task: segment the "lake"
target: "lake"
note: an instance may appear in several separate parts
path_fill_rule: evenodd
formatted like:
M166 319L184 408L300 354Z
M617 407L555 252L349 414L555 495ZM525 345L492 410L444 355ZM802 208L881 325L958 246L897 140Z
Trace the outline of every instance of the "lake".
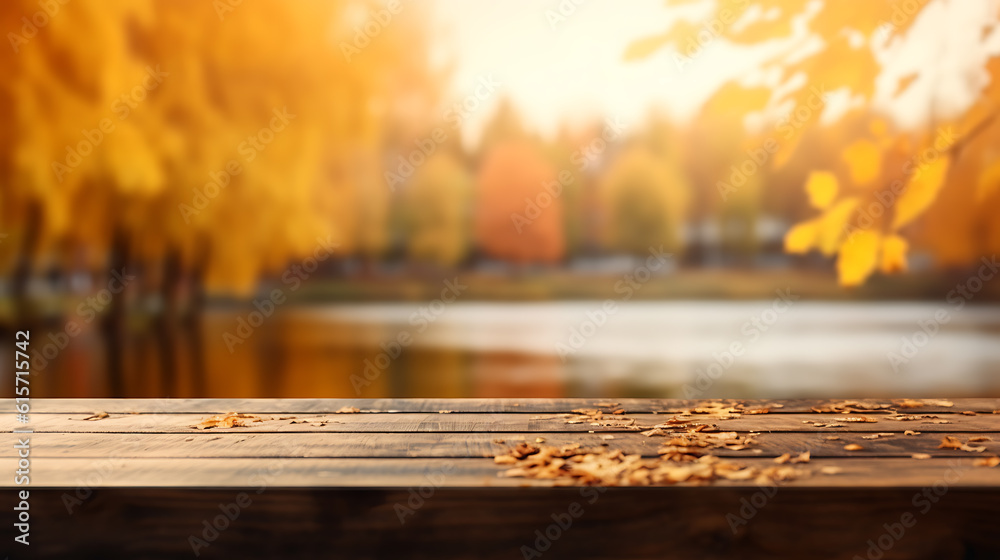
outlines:
M249 310L210 310L203 315L203 367L192 366L196 352L182 342L174 353L174 374L167 374L153 337L136 334L127 344L125 377L116 388L106 377L101 339L96 329L83 332L44 369L32 372L34 397L574 397L624 397L628 396L772 398L888 396L1000 396L1000 306L988 305L958 309L947 303L882 303L784 302L780 298L773 301L678 301L617 303L589 302L408 304L338 304L284 308L249 332L236 333L240 318L247 320Z

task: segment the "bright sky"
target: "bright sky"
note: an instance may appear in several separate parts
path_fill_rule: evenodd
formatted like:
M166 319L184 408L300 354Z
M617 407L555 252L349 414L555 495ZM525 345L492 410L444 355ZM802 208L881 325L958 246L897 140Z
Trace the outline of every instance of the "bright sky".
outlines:
M435 0L435 19L441 30L441 57L455 62L452 95L458 100L471 93L480 79L491 75L502 86L464 120L462 127L467 140L476 138L504 94L510 97L529 123L548 136L556 131L561 121L579 122L599 116L618 116L626 125L641 120L651 107L659 107L680 121L693 115L709 94L726 81L747 74L782 45L772 45L757 49L735 48L722 40L710 42L691 64L679 69L671 52L665 49L642 61L623 62L623 52L633 40L663 32L675 17L693 17L702 12L697 5L692 9L666 8L664 0ZM998 0L932 0L925 14L914 24L913 39L897 46L890 54L893 72L879 81L882 101L903 124L915 124L935 97L941 110L956 110L968 104L987 77L981 69L985 54L978 45L980 33L971 31L997 11ZM897 78L919 70L921 75L904 97L887 104L884 93L894 91ZM562 6L565 20L550 21ZM849 100L844 97L838 107L844 109Z

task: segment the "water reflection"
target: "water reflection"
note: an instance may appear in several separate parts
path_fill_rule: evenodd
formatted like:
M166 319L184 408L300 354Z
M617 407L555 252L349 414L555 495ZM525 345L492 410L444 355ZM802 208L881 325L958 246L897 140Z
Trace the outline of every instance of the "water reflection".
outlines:
M133 324L123 348L124 376L117 384L107 378L104 346L97 330L83 331L43 369L32 371L33 395L57 397L255 397L266 398L343 397L558 397L685 396L685 387L700 389L698 397L730 397L1000 395L1000 306L983 306L949 311L950 320L909 361L894 368L887 354L901 351L902 340L920 329L920 321L932 317L941 306L933 303L895 304L796 303L765 329L745 326L769 308L772 302L640 302L625 304L601 321L600 302L495 303L456 303L424 328L411 319L419 304L366 304L286 309L265 320L243 344L227 344L222 335L235 330L237 317L247 310L211 310L204 315L200 337L177 336L169 365L154 331ZM741 344L744 352L730 360L726 354L735 342Z

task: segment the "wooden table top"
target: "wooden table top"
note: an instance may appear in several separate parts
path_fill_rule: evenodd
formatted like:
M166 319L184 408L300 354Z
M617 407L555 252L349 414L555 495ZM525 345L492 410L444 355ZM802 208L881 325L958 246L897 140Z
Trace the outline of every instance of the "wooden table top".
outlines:
M1000 488L1000 468L989 468L989 458L1000 455L1000 399L941 399L734 401L649 399L33 399L29 424L17 423L11 399L0 403L0 465L12 472L16 469L16 440L31 436L32 487L77 487L79 480L95 479L98 487L222 488L255 486L265 470L269 487L308 488L403 488L421 484L429 473L442 472L438 486L455 488L542 486L587 483L581 480L510 476L511 462L498 465L494 457L507 455L521 443L537 448L576 445L599 453L619 451L655 461L673 438L693 433L735 433L736 439L752 436L748 445L719 445L696 451L757 470L809 452L809 462L795 463L798 475L781 483L790 487L925 487L958 466L965 470L955 486ZM754 487L760 480L720 478L690 482L729 487ZM235 411L246 426L222 427L211 425ZM2 477L0 487L14 487L14 477Z

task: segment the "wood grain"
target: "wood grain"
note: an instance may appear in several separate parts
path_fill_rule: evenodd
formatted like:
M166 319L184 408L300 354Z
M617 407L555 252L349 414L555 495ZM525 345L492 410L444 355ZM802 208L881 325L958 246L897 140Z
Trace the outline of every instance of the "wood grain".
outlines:
M260 494L250 487L245 491L252 501L226 529L214 535L198 553L201 559L300 558L525 559L524 548L546 547L540 558L609 559L635 558L728 560L754 558L781 560L866 558L869 542L880 538L904 513L915 515L916 523L879 556L880 560L986 560L1000 557L996 526L1000 505L997 493L954 487L926 512L913 505L913 489L817 489L783 488L751 512L747 523L732 529L729 520L759 494L757 489L713 488L610 488L595 495L582 495L579 488L440 488L400 521L399 507L409 507L411 489L307 489L271 488ZM191 538L204 536L208 524L244 490L230 488L218 489L99 488L68 513L63 490L33 490L32 551L37 558L96 558L167 559L193 558ZM566 529L550 527L575 504L582 513ZM0 524L0 537L9 543L13 536L12 524ZM13 505L7 492L0 504L8 512ZM537 537L547 531L557 538L546 543Z
M247 433L202 431L190 434L130 433L39 433L33 436L33 457L40 459L126 457L157 458L299 457L322 458L461 458L492 457L504 453L521 442L536 443L540 437L546 445L560 446L574 444L592 448L618 449L626 453L653 457L668 438L629 433L604 434L574 433L437 433L425 432L405 434L357 433ZM938 448L943 436L950 434L924 433L914 436L898 435L865 440L865 434L851 433L837 434L838 440L828 440L825 433L774 433L755 435L756 444L741 450L722 448L711 449L712 454L722 457L775 457L785 453L809 451L814 458L852 457L909 457L915 453L925 453L937 457L974 457L1000 454L1000 433L983 432L975 435L991 439L971 444L987 448L981 453ZM13 458L17 452L13 446L17 437L12 434L0 434L0 457ZM852 443L862 445L863 451L845 451L844 446ZM952 434L965 443L971 434Z

